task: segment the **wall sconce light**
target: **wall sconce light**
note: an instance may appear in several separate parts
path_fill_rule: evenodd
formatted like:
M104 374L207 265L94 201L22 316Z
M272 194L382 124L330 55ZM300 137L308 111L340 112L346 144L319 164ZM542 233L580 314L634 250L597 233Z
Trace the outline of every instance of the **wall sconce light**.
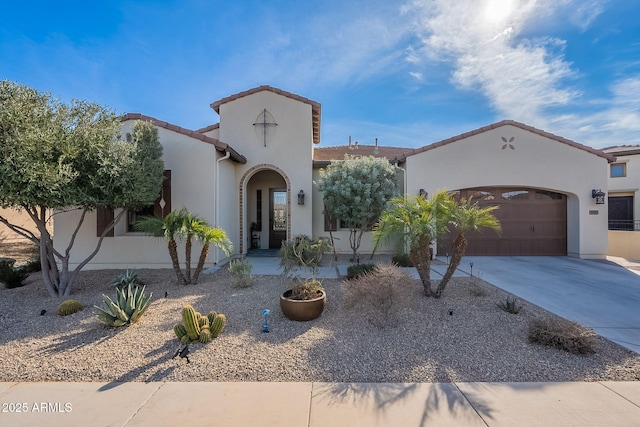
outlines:
M425 190L421 188L419 191L419 196L426 199L428 196L428 192Z
M298 198L298 205L304 205L304 202L305 194L303 190L300 190L300 191L297 196Z
M605 197L606 193L602 192L600 189L598 190L593 189L592 192L592 198L596 199L596 205L605 204Z

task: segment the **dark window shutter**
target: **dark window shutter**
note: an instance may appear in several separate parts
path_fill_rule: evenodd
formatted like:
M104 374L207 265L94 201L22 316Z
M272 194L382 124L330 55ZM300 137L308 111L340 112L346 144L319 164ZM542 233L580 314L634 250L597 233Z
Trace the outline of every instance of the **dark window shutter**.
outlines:
M164 219L167 214L171 211L171 170L164 170L163 174L164 178L163 180L159 197L156 200L154 204L154 216L158 218Z
M324 231L336 231L337 229L337 220L336 218L332 218L330 215L325 212L324 217Z
M97 237L101 237L104 231L113 221L115 217L113 209L102 208L98 208L96 212L97 216ZM114 230L113 227L104 237L114 237Z

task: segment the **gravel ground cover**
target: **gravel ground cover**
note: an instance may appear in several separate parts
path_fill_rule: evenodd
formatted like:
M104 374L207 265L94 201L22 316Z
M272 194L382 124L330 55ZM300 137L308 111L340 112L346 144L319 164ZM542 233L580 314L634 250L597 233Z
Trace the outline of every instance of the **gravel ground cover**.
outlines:
M147 284L147 292L153 292L152 304L141 321L129 327L107 328L96 319L94 305L102 305L102 292L113 297L116 291L108 284L121 270L81 271L71 298L79 300L86 309L64 318L55 314L59 301L49 297L37 272L27 279L27 286L14 289L0 288L0 381L321 381L336 382L577 381L617 380L632 381L640 379L640 356L599 337L595 354L580 356L530 343L526 339L530 320L553 315L522 300L523 309L516 315L502 311L496 304L509 295L477 278L455 278L440 300L424 298L420 282L412 280L394 303L398 309L393 322L375 321L385 327L373 326L371 316L384 316L358 305L353 307L345 303L347 281L324 280L328 296L327 308L319 319L302 323L289 321L279 312L278 297L288 287L281 276L254 276L254 285L249 288L236 288L225 267L213 274L201 276L201 284L186 286L176 285L173 270L139 270L138 274ZM180 321L181 306L188 303L203 313L213 310L226 314L228 322L223 333L209 344L190 344L189 363L173 356L180 345L171 328ZM261 310L271 309L271 333L263 333Z

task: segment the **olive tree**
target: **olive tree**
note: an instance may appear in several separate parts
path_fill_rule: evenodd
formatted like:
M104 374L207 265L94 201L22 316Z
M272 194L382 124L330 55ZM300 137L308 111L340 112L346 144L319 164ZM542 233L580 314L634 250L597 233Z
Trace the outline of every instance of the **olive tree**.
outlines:
M69 295L76 275L98 252L104 238L120 219L126 209L137 209L152 204L158 196L163 177L162 147L158 140L157 129L149 123L136 122L127 138L120 138L121 130L119 117L113 112L97 104L76 100L66 104L54 99L50 95L13 82L0 81L0 206L22 210L34 221L39 233L34 233L0 216L0 221L18 234L39 245L43 280L51 296L63 297ZM84 258L72 272L69 268L72 247L88 213L100 208L123 209L106 228L98 240L95 249ZM55 250L52 237L46 226L51 212L57 213L71 210L80 210L79 219L63 250Z
M397 167L389 163L387 159L370 156L362 157L356 157L345 155L344 160L333 162L325 169L320 170L320 176L316 184L318 188L323 194L324 214L330 218L341 221L349 230L349 242L355 259L364 232L369 231L378 219L389 200L398 195L397 172Z

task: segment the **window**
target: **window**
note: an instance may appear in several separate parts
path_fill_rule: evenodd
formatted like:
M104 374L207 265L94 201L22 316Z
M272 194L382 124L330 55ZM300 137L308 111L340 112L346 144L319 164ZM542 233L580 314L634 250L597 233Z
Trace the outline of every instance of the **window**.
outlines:
M127 231L133 231L132 226L135 222L135 218L143 215L154 216L160 218L164 218L171 210L171 170L165 170L163 173L164 179L157 199L154 205L150 206L139 211L131 212L127 212ZM102 208L98 208L96 213L97 217L97 237L101 236L109 226L111 226L115 217L113 209ZM114 237L115 233L112 227L105 235L105 237Z
M136 231L135 228L135 224L140 218L145 217L154 217L154 206L150 205L134 211L130 209L127 213L127 231L132 232Z
M626 177L626 164L624 163L615 163L610 165L610 175L612 178L617 177Z

